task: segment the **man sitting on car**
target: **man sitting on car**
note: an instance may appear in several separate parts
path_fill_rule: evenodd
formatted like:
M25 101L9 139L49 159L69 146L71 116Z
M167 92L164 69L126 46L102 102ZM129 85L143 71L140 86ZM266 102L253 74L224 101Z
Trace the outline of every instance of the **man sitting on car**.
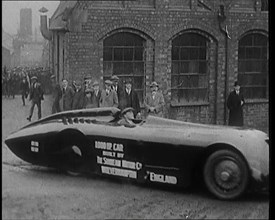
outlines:
M123 125L130 127L134 127L135 125L134 121L133 123L134 115L134 109L131 107L127 107L129 108L125 108L121 113L121 118L118 122L118 124Z

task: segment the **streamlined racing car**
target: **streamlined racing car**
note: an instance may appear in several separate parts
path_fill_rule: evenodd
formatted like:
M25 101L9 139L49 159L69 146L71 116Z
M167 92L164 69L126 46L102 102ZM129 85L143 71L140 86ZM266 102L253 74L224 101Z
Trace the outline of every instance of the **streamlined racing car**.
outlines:
M116 108L96 108L91 109L68 111L54 114L29 124L6 138L5 143L13 153L23 160L33 164L67 170L73 172L92 173L135 180L139 182L148 182L186 187L192 183L196 173L199 173L209 191L219 199L232 200L240 196L248 189L252 187L267 188L269 184L269 138L267 134L258 130L224 126L199 124L185 122L151 116L149 116L144 120L133 120L134 126L122 125L118 123L121 117L121 111Z

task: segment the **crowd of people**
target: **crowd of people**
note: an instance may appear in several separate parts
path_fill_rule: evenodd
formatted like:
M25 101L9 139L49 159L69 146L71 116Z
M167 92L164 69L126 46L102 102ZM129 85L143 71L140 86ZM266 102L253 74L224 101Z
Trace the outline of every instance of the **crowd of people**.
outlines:
M21 94L23 105L25 105L25 99L29 96L31 103L30 113L27 118L30 122L33 114L34 107L37 106L38 110L38 118L41 119L41 102L44 98L44 93L51 93L53 98L52 107L52 114L63 111L89 108L108 107L117 107L123 112L128 113L125 115L132 115L128 112L133 112L133 118L142 118L141 112L140 101L137 93L133 87L133 84L130 78L121 83L118 76L114 75L108 80L104 80L104 87L100 89L100 83L96 80L92 80L91 76L84 77L83 81L77 80L70 83L67 79L63 79L61 84L57 83L55 75L50 76L49 71L39 67L18 67L8 70L5 67L2 76L2 95L14 98L15 94ZM157 82L153 81L150 85L150 93L146 95L142 103L144 104L144 118L149 114L164 118L163 112L165 104L163 94L159 90L159 86ZM229 121L228 125L235 126L243 126L243 112L242 108L244 104L244 98L240 91L240 85L235 81L234 89L229 95L227 102L227 106L229 110Z
M51 75L52 99L52 114L63 111L82 109L105 107L116 107L122 110L128 109L128 111L126 112L133 111L133 118L142 118L141 112L140 101L137 93L132 86L132 81L130 78L125 80L124 82L121 82L118 76L114 75L108 80L104 80L104 88L101 88L98 80L92 80L91 76L84 77L83 81L79 80L76 80L70 83L66 78L62 80L61 85L57 81L55 75ZM145 114L150 114L163 117L164 99L163 95L159 90L159 86L157 82L152 82L150 86L152 92L146 96L144 100ZM37 105L38 111L38 118L41 118L41 102L43 99L43 91L41 85L37 80L36 76L31 77L30 95L30 99L32 103L28 120L31 121L34 106Z

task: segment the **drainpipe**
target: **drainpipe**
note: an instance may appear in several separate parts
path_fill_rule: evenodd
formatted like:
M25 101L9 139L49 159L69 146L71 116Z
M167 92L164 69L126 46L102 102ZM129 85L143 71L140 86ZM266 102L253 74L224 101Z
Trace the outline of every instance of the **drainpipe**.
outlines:
M227 25L225 24L226 16L224 10L224 5L220 5L219 11L218 12L218 16L219 28L222 33L224 33L225 37L225 74L224 91L224 123L226 126L227 112L227 107L226 103L227 97L227 89L228 71L228 39L231 39L231 37L230 37L227 29Z
M47 22L47 15L41 15L40 18L40 29L42 36L46 39L50 41L51 39L52 41L52 32L48 29Z

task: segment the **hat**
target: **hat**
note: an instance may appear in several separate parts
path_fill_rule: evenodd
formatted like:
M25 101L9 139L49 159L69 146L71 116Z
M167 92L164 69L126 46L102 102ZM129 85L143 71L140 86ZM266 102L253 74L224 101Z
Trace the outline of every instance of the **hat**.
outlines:
M134 112L134 108L130 107L125 108L123 111L122 109L121 115L123 115L130 111Z
M153 81L150 86L151 87L159 87L158 83L154 81Z
M95 80L92 85L92 86L99 85L99 82Z
M81 86L81 81L79 80L75 80L74 84L77 86Z
M111 78L112 81L118 81L120 79L115 75L114 74Z
M51 75L50 77L51 79L55 79L56 78L55 75Z
M91 93L92 91L92 89L88 88L85 90L85 93Z
M236 82L235 80L234 87L239 86L240 86L237 80Z
M127 78L124 82L126 84L132 84L132 79L131 78Z
M37 80L37 77L36 76L32 76L31 79L32 80Z
M111 82L113 81L108 80L107 81L106 79L105 84L110 85L114 84Z

